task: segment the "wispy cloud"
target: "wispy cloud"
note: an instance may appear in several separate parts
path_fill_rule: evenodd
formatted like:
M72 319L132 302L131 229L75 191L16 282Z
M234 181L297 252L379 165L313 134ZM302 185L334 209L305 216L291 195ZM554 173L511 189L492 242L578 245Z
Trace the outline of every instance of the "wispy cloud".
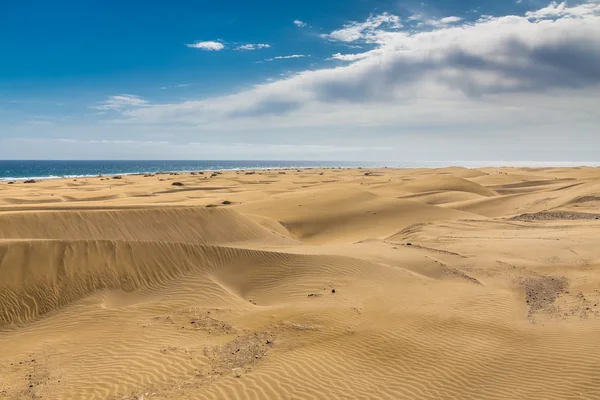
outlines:
M269 62L271 61L287 59L291 59L302 58L311 57L311 55L297 54L291 54L293 55L282 56L278 56L266 59L264 60Z
M369 53L347 54L336 53L331 56L328 60L333 60L350 61L354 61L369 57L370 55Z
M175 88L182 88L190 86L190 84L179 84L175 85L163 86L158 89L162 90L165 90Z
M199 41L192 44L186 44L187 47L204 50L209 51L219 51L224 49L225 47L222 43L215 41Z
M362 41L376 43L380 41L383 32L388 31L394 31L402 28L401 19L397 16L386 13L382 14L369 16L366 21L362 22L353 21L346 24L341 28L330 33L321 35L324 38L333 41L349 42Z
M296 26L301 28L306 27L307 27L307 23L304 22L300 20L294 20L293 22Z
M409 21L418 21L417 27L429 26L442 28L440 27L446 27L450 25L460 23L458 22L464 21L462 17L455 16L451 16L438 19L432 18L424 18L420 15L414 15L409 17Z
M148 101L136 95L123 94L121 95L111 96L103 102L96 103L98 104L90 107L91 108L101 110L105 110L120 111L124 109L135 107L143 107L149 105Z
M235 50L240 50L251 51L261 49L268 48L272 47L268 44L244 44L246 45L241 45L235 48Z
M97 140L94 139L90 140L84 140L82 141L72 140L72 142L78 142L94 144L129 144L149 146L160 145L166 145L170 143L167 141L154 141L142 140L144 141L136 140L111 140L101 139Z
M254 143L234 143L230 144L211 144L214 146L218 146L238 148L255 149L274 151L291 151L300 153L309 152L359 152L369 150L393 150L393 148L388 146L335 146L327 145L305 144L287 144L265 143L258 144ZM197 146L206 146L206 142L189 142L188 145Z

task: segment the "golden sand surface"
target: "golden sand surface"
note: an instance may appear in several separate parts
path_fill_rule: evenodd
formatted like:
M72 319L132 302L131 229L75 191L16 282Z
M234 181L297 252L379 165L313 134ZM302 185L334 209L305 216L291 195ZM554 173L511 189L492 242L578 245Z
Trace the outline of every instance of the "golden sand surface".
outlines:
M600 399L600 169L448 168L428 170L376 169L320 169L210 172L51 180L32 183L0 183L0 399Z

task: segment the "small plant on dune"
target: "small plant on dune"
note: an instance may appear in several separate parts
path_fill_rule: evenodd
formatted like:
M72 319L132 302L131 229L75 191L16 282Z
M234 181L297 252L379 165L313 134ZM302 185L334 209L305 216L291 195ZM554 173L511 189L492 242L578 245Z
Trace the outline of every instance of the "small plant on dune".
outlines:
M218 205L214 204L210 204L206 205L207 208L211 208L218 207Z
M229 205L233 204L231 201L227 200L224 201L220 204L225 205Z

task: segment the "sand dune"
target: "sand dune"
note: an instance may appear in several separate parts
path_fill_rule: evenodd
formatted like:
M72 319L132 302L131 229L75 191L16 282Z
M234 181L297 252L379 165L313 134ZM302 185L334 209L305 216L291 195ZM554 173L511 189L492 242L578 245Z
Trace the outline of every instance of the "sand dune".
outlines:
M479 194L480 195L490 197L495 195L493 191L469 180L445 174L439 174L437 175L428 175L421 177L409 178L405 178L401 184L397 184L394 190L398 192L420 193L434 191L456 191Z
M44 181L29 185L0 183L0 398L93 399L585 399L600 398L600 350L596 344L600 328L600 255L596 241L600 234L600 169L449 168L432 170L325 170L226 172L216 176L187 174Z
M593 193L600 193L600 186L595 182L590 183L584 182L574 182L570 180L557 185L551 185L537 181L533 181L531 186L527 186L525 182L519 183L518 187L521 193L508 193L502 196L498 196L491 198L476 199L443 204L446 207L489 217L496 217L514 215L522 213L530 213L553 209L569 204L584 196L593 196Z
M439 205L451 203L456 203L464 201L482 199L482 196L475 193L459 191L435 191L431 192L427 192L405 195L398 198L418 201L430 205Z
M474 218L478 216L433 206L414 201L383 197L367 191L354 189L327 189L306 190L299 194L288 194L280 196L276 199L249 203L237 207L241 212L266 216L279 221L291 231L295 236L304 241L321 243L325 242L330 243L348 242L377 237L383 237L418 222L437 220L447 220L463 218Z
M229 208L202 208L182 207L182 208L107 210L95 211L81 210L69 212L54 212L50 211L34 213L28 212L9 214L0 214L0 238L43 239L145 241L200 243L204 244L211 243L218 244L251 241L259 241L264 244L289 243L294 242L282 232L276 232L262 226L251 219Z

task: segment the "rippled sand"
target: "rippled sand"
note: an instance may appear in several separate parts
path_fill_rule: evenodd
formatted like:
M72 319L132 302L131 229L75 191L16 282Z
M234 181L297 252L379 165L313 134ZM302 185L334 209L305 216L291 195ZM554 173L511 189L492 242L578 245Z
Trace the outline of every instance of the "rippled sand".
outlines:
M32 183L0 183L0 399L600 399L600 169L450 168L435 170L351 169L211 173L57 180Z

